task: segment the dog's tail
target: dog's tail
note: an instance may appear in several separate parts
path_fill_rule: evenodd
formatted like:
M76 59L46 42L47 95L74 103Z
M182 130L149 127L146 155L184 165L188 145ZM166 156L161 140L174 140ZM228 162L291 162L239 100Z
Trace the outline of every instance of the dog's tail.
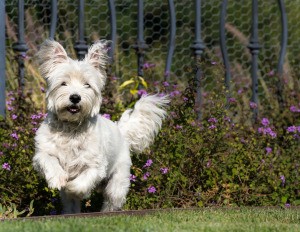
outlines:
M130 149L136 153L140 153L152 143L156 135L159 131L162 125L162 121L165 117L166 113L165 109L170 100L168 96L161 97L157 95L145 95L136 103L133 110L131 109L126 110L122 115L122 116L118 123L118 126L122 134L130 145Z

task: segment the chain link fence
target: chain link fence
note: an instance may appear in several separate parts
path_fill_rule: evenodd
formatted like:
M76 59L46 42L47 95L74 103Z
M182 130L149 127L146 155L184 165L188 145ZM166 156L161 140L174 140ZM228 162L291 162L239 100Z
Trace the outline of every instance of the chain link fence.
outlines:
M241 0L239 1L229 1L227 7L226 28L227 44L233 86L236 91L243 92L250 94L251 78L250 74L251 56L248 47L251 28L251 0ZM165 64L168 50L170 27L170 16L168 1L150 0L152 1L144 1L144 40L149 47L145 55L145 62L152 65L151 71L144 77L163 81ZM259 1L259 40L261 47L259 51L259 64L260 94L265 93L261 88L269 88L276 83L275 75L279 56L281 32L280 13L277 0L270 0L266 1ZM132 46L136 43L137 33L137 1L127 0L115 0L117 23L117 43L115 47L113 70L112 74L121 80L125 80L136 74L137 66L136 52ZM194 1L183 1L175 0L176 22L176 45L171 68L171 80L184 82L193 74L194 61L191 48L194 40L195 16ZM37 69L32 63L32 58L36 52L40 43L49 36L51 9L51 0L25 0L25 40L29 48L26 63L26 82L29 87L39 86L43 88L43 82L37 73ZM222 0L202 0L202 37L206 47L204 54L205 65L204 70L203 88L208 91L214 86L216 78L221 78L205 68L211 65L222 65L222 59L219 40L220 7ZM300 34L300 0L286 0L285 4L288 18L288 48L284 66L285 80L287 84L293 84L292 78L299 80L299 74L300 48L299 44ZM100 39L110 39L110 16L108 1L94 0L85 0L85 38L89 46L94 41ZM60 0L58 4L58 21L55 39L63 44L70 56L76 58L76 54L73 46L78 39L78 1L68 0ZM17 0L6 1L7 75L8 87L13 90L17 84L17 69L12 44L17 42Z

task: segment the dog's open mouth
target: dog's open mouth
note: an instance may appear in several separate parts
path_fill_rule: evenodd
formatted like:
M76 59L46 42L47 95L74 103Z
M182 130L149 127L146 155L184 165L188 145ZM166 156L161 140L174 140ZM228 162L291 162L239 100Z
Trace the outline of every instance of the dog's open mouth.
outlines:
M79 112L80 112L80 107L77 105L72 105L68 107L67 108L67 109L70 113L75 114Z

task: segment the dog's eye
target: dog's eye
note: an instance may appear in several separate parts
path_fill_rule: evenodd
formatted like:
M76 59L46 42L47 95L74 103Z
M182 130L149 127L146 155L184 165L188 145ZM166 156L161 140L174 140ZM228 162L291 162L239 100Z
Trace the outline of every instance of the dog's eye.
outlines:
M87 88L90 88L90 84L86 83L83 85Z
M61 85L62 86L66 86L67 85L66 82L62 82Z

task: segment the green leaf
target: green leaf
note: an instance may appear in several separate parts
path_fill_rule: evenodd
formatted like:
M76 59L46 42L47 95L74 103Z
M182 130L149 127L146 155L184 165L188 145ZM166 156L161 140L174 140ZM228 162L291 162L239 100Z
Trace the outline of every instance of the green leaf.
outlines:
M124 88L129 85L135 82L133 79L129 79L131 80L128 80L122 83L119 87L120 89Z
M134 95L138 93L138 90L134 89L131 89L130 92L133 96Z
M283 196L282 198L281 196L281 201L284 205L287 201L288 197L287 196Z
M148 88L148 84L147 83L143 78L139 76L140 81L142 85L146 88Z

